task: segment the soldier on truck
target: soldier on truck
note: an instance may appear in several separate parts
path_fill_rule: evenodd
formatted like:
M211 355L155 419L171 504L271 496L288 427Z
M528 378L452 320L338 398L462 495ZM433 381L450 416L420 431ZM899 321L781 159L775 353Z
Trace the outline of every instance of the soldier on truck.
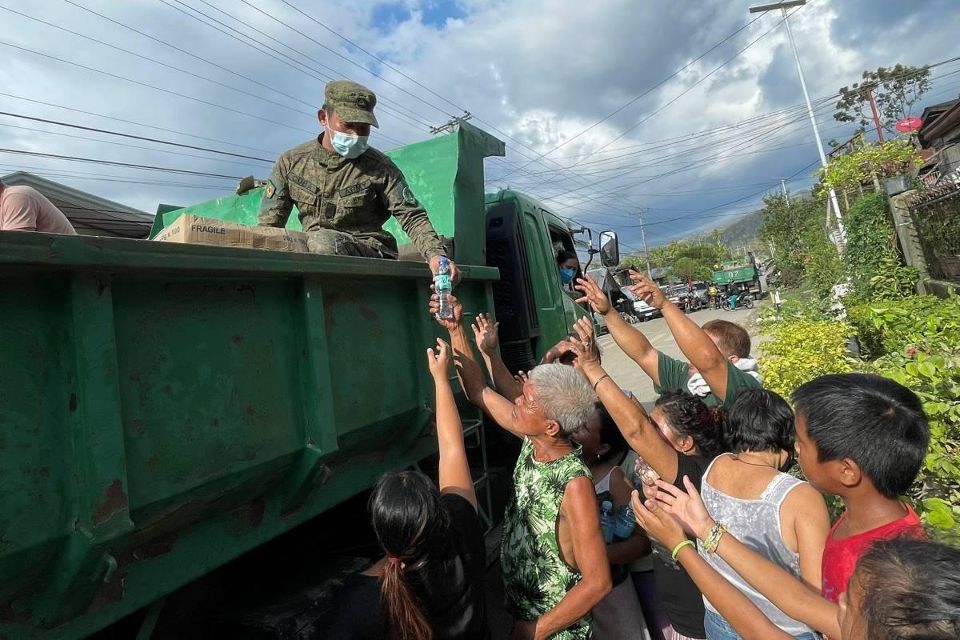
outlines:
M265 186L259 217L259 225L284 228L295 203L311 252L323 254L398 259L397 241L382 226L392 214L435 274L441 257L446 255L446 250L423 208L413 194L399 169L384 153L367 145L371 126L380 127L373 111L377 100L374 93L362 85L349 81L342 80L329 82L325 88L325 101L317 115L323 130L318 137L283 153L277 161ZM459 279L456 265L450 261L450 272L454 280Z

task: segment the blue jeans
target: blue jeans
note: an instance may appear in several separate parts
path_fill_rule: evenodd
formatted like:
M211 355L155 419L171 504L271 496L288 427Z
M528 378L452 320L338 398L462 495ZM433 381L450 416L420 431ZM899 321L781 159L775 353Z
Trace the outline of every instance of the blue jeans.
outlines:
M708 609L705 614L704 624L707 637L708 640L741 640L741 636L736 632L722 616ZM820 640L820 635L813 633L804 633L793 637L799 640Z

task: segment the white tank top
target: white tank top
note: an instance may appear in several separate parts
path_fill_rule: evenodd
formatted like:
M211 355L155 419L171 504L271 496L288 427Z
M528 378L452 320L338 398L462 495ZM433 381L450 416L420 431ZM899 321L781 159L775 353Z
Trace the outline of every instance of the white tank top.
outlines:
M746 546L792 574L799 579L800 575L798 554L789 549L783 539L780 524L780 508L790 491L804 482L785 473L778 473L764 490L758 499L746 500L730 496L712 487L708 480L713 464L712 461L702 479L701 494L708 511L714 520L723 524L733 536ZM815 632L809 626L788 616L752 587L718 555L700 552L705 561L741 591L777 626L786 633L794 636ZM718 614L716 609L704 596L705 607Z

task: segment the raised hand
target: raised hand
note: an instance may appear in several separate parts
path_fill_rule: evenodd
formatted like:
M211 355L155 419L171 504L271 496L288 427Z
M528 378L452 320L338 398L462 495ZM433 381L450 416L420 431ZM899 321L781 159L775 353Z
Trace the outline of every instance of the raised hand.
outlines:
M476 343L480 351L487 356L492 356L498 351L498 331L499 323L495 323L491 321L489 315L485 313L479 313L473 323L472 327Z
M583 348L582 353L574 349L577 353L577 363L574 364L582 369L584 367L600 364L599 349L596 344L592 322L585 317L580 317L574 324L574 329L579 337L579 342ZM573 345L577 342L571 339L567 341Z
M429 312L441 326L452 332L456 330L461 326L462 322L463 307L457 298L451 294L448 294L447 299L453 310L453 319L443 319L438 317L439 305L439 296L435 293L431 295L428 307Z
M667 301L666 297L657 285L645 275L632 270L629 270L629 278L635 284L629 288L635 295L657 309L662 309Z
M436 353L432 347L427 349L428 366L433 377L438 380L442 379L447 381L450 361L450 348L447 342L437 338L437 348Z
M529 372L521 371L517 371L519 372L513 376L515 380L522 385L525 385L529 378Z
M575 289L581 292L584 295L576 300L577 303L588 303L592 309L602 315L606 315L611 309L611 305L609 299L604 291L592 280L588 278L581 278L576 281Z
M648 500L645 504L635 489L631 496L631 508L637 522L647 533L651 537L655 539L668 549L672 549L686 538L683 529L678 521L660 505L654 501Z
M716 524L707 511L706 507L698 491L688 477L684 476L683 480L686 492L679 489L673 485L660 480L656 482L658 489L656 499L657 504L663 509L674 515L687 532L701 539L705 539L714 525Z

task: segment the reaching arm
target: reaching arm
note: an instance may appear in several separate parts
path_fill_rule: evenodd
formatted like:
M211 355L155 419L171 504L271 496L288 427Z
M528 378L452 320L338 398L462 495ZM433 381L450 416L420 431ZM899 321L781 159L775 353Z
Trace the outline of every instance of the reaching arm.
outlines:
M769 639L786 640L792 637L775 626L743 593L724 578L702 559L693 545L685 545L678 550L677 559L701 591L744 640L764 640ZM658 540L667 548L673 550L687 539L679 523L653 500L644 505L635 492L632 501L634 512L638 522L650 535Z
M631 278L636 284L633 289L634 293L656 308L660 309L677 344L689 361L701 374L713 393L721 400L725 399L727 386L728 362L716 345L702 329L678 307L667 300L657 285L640 273L631 273Z
M569 527L577 566L581 572L582 578L555 607L543 615L536 623L535 639L546 638L574 623L588 613L611 589L611 578L603 539L600 530L599 515L593 483L588 477L582 476L567 483L561 505L561 516Z
M747 547L728 532L721 536L716 552L725 561L746 581L772 603L788 615L833 638L840 638L841 634L837 618L838 606L824 599L814 590L788 572ZM708 514L698 492L689 479L684 478L686 493L661 481L657 482L657 503L680 520L684 527L702 540L716 524Z
M583 319L574 326L581 337L581 344L570 341L571 347L577 355L575 366L581 371L595 391L631 448L641 457L664 479L671 482L676 480L678 468L678 453L672 446L661 438L656 428L641 405L630 398L616 385L584 344L592 344L592 327L588 321Z
M593 280L586 278L577 280L576 289L583 293L583 297L578 299L577 303L589 303L593 310L603 315L607 327L614 340L624 353L638 364L647 376L651 378L655 385L659 385L658 352L651 344L643 333L625 321L617 312L612 310L608 297Z
M476 508L477 501L463 439L462 425L449 379L450 346L438 338L436 354L432 348L427 350L428 364L435 383L436 401L436 416L439 458L439 486L441 493L454 493L464 498Z
M501 395L510 400L514 400L522 394L522 386L509 371L502 359L498 343L498 329L499 323L493 323L487 314L479 313L472 326L476 344L482 355L495 388Z
M462 305L452 294L447 298L454 312L454 319L446 320L435 317L439 306L438 296L433 294L429 305L430 313L436 318L438 323L449 331L457 372L465 393L470 402L482 410L501 427L519 436L513 429L513 416L514 404L487 386L479 366L474 358L473 351L462 323Z
M782 505L781 511L793 514L793 527L796 535L801 578L808 587L819 592L821 586L822 556L830 528L829 515L822 495L809 484L801 484L792 490Z

